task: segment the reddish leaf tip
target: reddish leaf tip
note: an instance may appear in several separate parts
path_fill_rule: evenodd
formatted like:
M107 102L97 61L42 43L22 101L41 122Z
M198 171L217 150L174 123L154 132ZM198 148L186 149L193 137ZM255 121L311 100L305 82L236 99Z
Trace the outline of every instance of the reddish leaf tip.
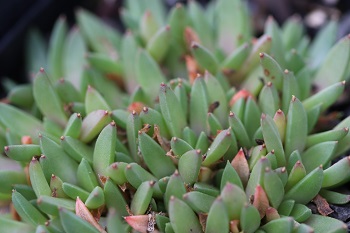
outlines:
M264 57L264 53L259 53L259 57L262 58Z

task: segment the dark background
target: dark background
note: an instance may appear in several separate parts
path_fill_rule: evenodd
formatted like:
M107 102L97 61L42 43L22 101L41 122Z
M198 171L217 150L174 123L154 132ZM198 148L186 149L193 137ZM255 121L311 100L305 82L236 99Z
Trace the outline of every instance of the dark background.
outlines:
M122 4L122 0L26 0L0 0L0 78L4 77L8 77L19 82L25 82L24 61L24 53L26 34L29 28L36 27L48 38L54 23L59 15L66 15L70 26L74 24L74 10L80 7L88 9L98 15L110 24L115 27L123 30L118 14L118 10ZM253 0L249 0L249 6L254 18L257 35L261 33L266 17L271 14L281 24L285 19L294 14L300 14L305 20L313 11L318 10L326 16L324 22L333 17L339 18L340 22L340 30L339 37L350 32L350 1L346 0ZM308 33L312 37L322 24L322 23L317 26L310 26L306 21ZM185 3L187 1L164 0L168 6L172 6L177 2ZM5 96L4 90L0 88L0 96ZM208 0L199 1L204 5Z

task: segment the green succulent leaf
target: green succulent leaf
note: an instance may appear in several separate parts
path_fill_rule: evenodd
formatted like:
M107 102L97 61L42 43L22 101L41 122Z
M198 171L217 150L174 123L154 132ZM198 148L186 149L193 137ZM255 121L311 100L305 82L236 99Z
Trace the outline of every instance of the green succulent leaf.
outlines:
M23 221L35 226L39 224L44 224L47 220L47 218L37 209L27 200L19 193L17 191L13 191L12 196L12 202L17 212Z
M150 170L155 176L155 177L159 179L166 176L170 175L175 171L175 167L173 163L170 158L166 156L166 152L162 149L160 145L158 144L149 136L145 133L140 131L138 137L140 150L142 154L144 160Z
M177 198L173 196L171 196L169 202L169 213L170 223L171 223L174 230L174 232L191 232L189 231L198 232L202 232L202 228L199 222L198 218L191 208L184 202Z
M296 184L285 194L284 199L294 199L297 203L304 204L308 203L311 200L315 197L320 190L322 185L324 174L323 176L323 171L321 166L316 168L308 174Z
M324 216L313 214L312 214L305 223L313 228L315 233L321 233L325 232L336 233L343 233L347 232L347 226L342 222L336 219Z

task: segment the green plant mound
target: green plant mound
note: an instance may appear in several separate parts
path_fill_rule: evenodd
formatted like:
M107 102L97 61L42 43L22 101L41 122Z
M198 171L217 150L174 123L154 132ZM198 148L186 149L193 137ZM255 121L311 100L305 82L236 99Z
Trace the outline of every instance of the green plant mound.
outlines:
M136 1L132 0L121 11L122 20L129 29L124 35L103 23L99 19L82 9L76 12L78 26L69 30L64 18L58 19L47 47L39 32L33 31L28 40L27 63L29 83L22 85L7 85L10 90L5 102L0 103L0 143L4 148L4 156L0 156L0 199L3 207L12 209L0 216L0 232L66 232L71 233L94 232L246 232L291 232L348 232L344 222L326 216L332 212L328 204L345 204L349 202L349 195L335 191L350 180L350 157L343 157L344 152L350 149L349 116L333 128L327 124L328 110L343 93L346 79L350 78L350 39L347 35L336 43L335 38L337 23L331 20L311 43L297 17L291 18L280 28L272 17L266 21L265 32L260 38L254 38L249 12L243 0L215 0L204 9L193 0L186 7L178 3L167 15L161 0ZM321 215L312 213L307 204L313 201L319 207Z

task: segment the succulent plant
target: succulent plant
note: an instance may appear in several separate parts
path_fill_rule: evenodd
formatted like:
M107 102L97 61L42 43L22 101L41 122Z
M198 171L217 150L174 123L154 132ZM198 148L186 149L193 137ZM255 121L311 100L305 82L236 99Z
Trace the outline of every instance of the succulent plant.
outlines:
M129 31L122 35L85 10L78 10L76 15L78 26L69 31L64 18L57 19L47 50L44 41L37 31L30 35L28 51L28 69L29 83L11 87L5 103L0 103L0 144L4 146L0 174L0 198L2 205L10 210L0 216L0 230L6 232L209 232L348 232L344 222L325 216L332 212L328 204L344 204L349 202L349 195L336 189L350 180L349 157L342 156L350 147L349 116L333 127L320 124L330 106L341 96L350 73L350 37L346 36L335 43L336 22L330 22L311 43L297 17L290 18L281 29L272 17L266 21L265 34L255 40L245 1L217 0L204 9L193 0L186 7L178 3L167 15L161 0L146 1L127 1L120 14ZM322 215L312 213L307 205L312 200Z

